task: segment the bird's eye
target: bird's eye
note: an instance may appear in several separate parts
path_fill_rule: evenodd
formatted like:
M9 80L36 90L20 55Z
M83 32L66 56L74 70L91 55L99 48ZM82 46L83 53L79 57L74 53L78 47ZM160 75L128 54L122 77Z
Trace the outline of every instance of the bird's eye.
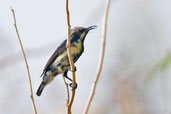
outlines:
M81 30L80 29L80 33L83 33L85 31Z

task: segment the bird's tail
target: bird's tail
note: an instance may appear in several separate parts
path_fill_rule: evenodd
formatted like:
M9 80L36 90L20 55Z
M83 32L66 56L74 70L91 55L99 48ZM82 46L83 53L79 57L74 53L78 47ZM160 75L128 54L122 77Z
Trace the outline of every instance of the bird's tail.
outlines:
M39 96L40 96L44 88L47 84L42 81L42 82L39 87L36 93L38 97Z

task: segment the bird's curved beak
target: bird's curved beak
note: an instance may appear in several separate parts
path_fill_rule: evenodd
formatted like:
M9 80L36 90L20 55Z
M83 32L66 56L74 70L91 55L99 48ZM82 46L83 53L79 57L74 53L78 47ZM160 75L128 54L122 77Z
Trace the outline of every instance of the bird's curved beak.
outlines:
M87 31L94 29L98 28L96 27L98 26L94 25L92 26L91 26L87 28L89 30Z

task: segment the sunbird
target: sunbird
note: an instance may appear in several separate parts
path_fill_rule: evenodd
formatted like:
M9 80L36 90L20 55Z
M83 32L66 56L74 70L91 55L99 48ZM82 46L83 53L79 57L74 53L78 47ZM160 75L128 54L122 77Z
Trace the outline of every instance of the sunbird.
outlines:
M68 77L67 73L70 68L69 60L68 59L68 55L66 47L67 40L64 40L62 43L55 51L48 61L44 68L43 72L41 76L42 76L42 81L37 91L37 96L40 96L43 90L46 86L48 84L59 74L63 74L65 78L70 79L68 80L72 81L72 79ZM86 36L89 31L94 29L98 26L94 25L86 28L82 27L75 27L72 29L71 30L71 37L70 41L71 43L70 47L71 53L73 60L74 64L77 61L84 51L84 41ZM74 69L76 70L76 66Z

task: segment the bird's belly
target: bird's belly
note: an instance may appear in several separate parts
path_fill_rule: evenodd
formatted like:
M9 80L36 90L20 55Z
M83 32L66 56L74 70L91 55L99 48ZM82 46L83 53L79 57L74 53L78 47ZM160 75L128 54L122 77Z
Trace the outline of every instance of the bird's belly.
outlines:
M70 65L68 59L68 54L66 50L65 52L64 52L59 56L58 56L51 66L52 69L54 69L53 72L54 70L54 74L61 74L67 71L70 67ZM71 47L71 52L74 62L78 59L76 56L76 55L80 54L80 50L78 49L76 48L78 47Z
M58 56L58 57L54 62L52 65L52 67L55 69L53 70L57 72L57 74L61 74L65 72L69 69L69 64L67 54L67 52L64 52L62 55Z
M60 63L57 68L58 74L61 74L65 72L69 69L69 66L68 62L64 61Z

